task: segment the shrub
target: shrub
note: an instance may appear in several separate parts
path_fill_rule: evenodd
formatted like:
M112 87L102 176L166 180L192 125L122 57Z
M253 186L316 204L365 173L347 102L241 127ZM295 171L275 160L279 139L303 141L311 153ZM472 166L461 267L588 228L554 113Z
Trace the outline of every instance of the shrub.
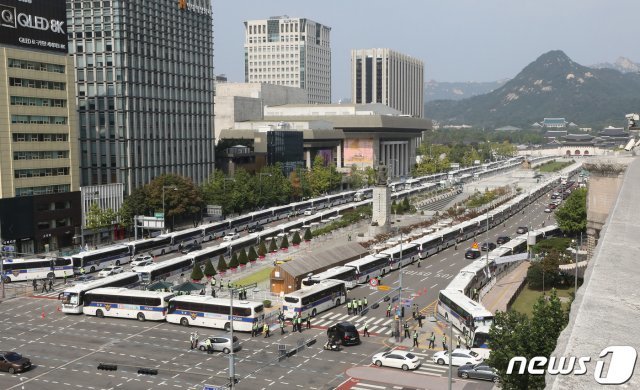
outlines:
M277 249L276 239L275 237L271 240L269 248L269 252L276 252L278 248Z
M305 241L310 241L312 238L312 236L310 228L307 228L305 232L303 237Z
M204 275L200 265L196 264L195 264L191 274L191 279L195 281L199 281L203 279Z
M266 246L264 241L261 241L259 247L258 251L258 255L263 257L266 255L267 251Z
M270 300L264 300L263 302L263 306L266 308L270 308L272 303Z
M239 264L244 265L246 265L248 262L248 257L246 252L244 248L242 248L240 252L240 254L238 258Z
M258 256L254 247L252 245L249 250L248 256L248 260L250 261L254 261L257 260Z
M212 277L216 275L216 271L213 265L210 260L206 260L204 270L204 275L206 275L208 277Z
M234 252L229 263L229 268L233 269L238 267L239 263L238 258L236 253Z
M280 246L281 249L287 249L289 246L288 239L289 238L285 235L282 240Z
M296 230L292 239L292 243L295 245L299 245L301 243L301 239L299 234Z
M224 255L221 254L219 258L218 264L217 268L219 272L225 272L227 269L227 264L225 260Z

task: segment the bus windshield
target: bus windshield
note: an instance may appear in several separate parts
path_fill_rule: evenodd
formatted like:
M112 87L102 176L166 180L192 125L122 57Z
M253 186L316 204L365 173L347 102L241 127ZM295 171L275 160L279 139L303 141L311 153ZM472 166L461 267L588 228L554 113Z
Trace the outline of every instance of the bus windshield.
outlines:
M79 303L79 296L77 293L73 293L65 292L62 298L62 303L65 304L78 305Z
M291 297L284 297L284 300L289 303L297 303L299 302L299 298Z

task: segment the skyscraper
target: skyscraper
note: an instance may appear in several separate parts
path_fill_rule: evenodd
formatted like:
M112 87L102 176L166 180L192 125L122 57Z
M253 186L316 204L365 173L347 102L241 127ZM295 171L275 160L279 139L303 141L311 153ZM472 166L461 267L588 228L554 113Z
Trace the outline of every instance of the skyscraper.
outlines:
M245 82L254 83L267 83L302 88L308 92L309 103L331 103L331 63L330 28L305 18L291 18L287 16L277 16L264 20L253 20L245 22Z
M67 54L67 38L65 26L65 0L4 0L0 6L0 152L0 243L18 253L31 253L53 250L72 245L74 229L80 222L80 202L74 72L72 60Z
M351 51L352 83L352 101L357 104L381 103L398 110L404 114L420 118L424 117L424 63L420 60L387 48L363 49Z
M213 61L212 16L210 0L127 0L75 1L67 0L67 18L69 42L69 52L73 55L76 71L80 150L81 181L83 186L116 183L124 183L126 194L164 173L175 173L192 178L195 183L203 183L214 168L213 92L214 84Z

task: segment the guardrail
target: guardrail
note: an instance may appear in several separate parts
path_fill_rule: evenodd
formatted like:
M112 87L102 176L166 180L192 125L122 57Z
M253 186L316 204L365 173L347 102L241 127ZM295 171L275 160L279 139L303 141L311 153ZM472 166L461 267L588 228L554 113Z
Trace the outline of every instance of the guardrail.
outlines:
M506 309L508 312L511 308L511 307L527 283L527 281L526 277L524 278L523 278L520 284L514 293L510 298L508 302L507 301Z

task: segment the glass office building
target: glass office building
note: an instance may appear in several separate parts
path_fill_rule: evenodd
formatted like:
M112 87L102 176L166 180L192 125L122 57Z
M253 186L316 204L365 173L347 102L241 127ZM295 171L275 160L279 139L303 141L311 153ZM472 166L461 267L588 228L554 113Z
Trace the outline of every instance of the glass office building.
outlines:
M83 186L117 183L124 183L125 194L147 183L159 175L173 173L189 177L197 184L204 182L214 168L213 93L214 87L212 15L210 0L125 0L75 1L67 0L67 28L70 53L74 58L78 112L81 182Z

